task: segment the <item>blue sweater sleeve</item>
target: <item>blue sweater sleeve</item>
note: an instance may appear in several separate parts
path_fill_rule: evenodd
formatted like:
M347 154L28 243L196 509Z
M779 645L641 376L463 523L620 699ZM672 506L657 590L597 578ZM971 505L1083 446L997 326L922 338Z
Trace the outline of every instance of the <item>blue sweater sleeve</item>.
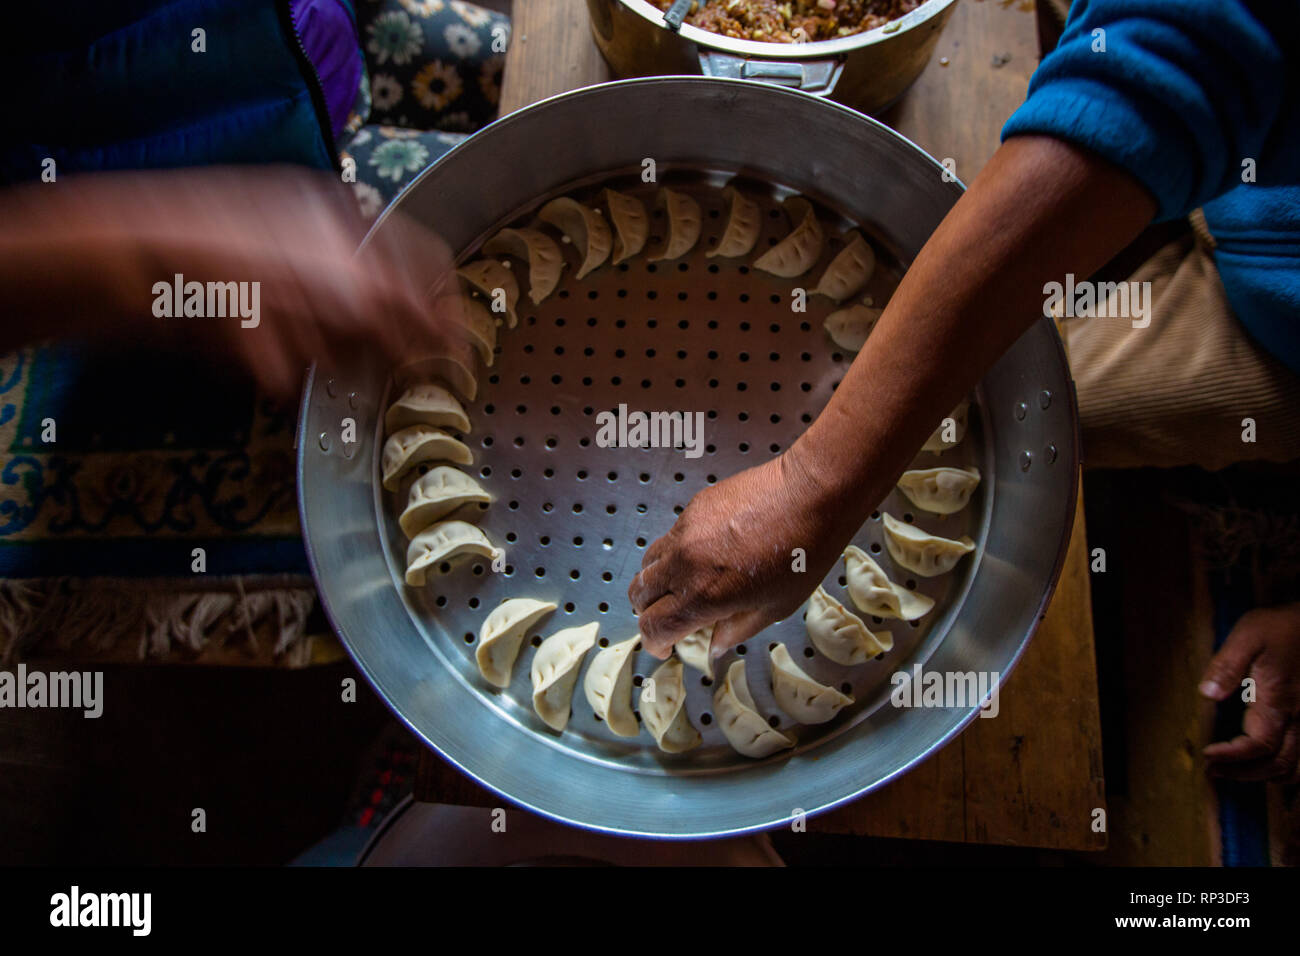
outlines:
M1241 183L1242 160L1259 159L1282 109L1287 85L1286 58L1297 56L1300 38L1293 26L1298 5L1291 0L1075 0L1058 47L1046 56L1031 79L1028 98L1002 129L1003 140L1017 134L1048 134L1092 150L1131 173L1157 199L1159 220L1178 217Z

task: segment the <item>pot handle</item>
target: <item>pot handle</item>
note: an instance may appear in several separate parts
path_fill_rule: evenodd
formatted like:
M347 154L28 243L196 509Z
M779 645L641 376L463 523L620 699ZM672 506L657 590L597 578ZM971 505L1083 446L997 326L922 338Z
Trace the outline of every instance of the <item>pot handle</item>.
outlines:
M748 79L799 89L810 94L827 97L831 95L843 70L844 62L840 59L797 61L786 61L763 59L751 59L731 54L712 51L699 53L701 71L707 76Z

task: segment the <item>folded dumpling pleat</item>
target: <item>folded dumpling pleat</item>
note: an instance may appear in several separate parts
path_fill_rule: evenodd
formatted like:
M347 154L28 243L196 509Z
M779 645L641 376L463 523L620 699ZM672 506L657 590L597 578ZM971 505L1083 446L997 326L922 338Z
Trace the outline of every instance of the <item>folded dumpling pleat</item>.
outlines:
M605 722L612 732L621 737L633 737L639 733L639 725L631 706L632 671L635 660L635 651L640 641L638 636L601 649L594 657L584 679L584 693L595 714Z
M774 728L757 712L756 705L746 682L744 660L737 660L732 663L714 694L714 714L728 742L738 752L748 757L761 758L794 745L794 739Z
M981 479L979 471L974 468L965 469L961 468L941 467L929 469L911 470L904 472L897 482L898 487L917 508L939 514L953 514L965 508Z
M518 322L516 307L519 297L518 282L510 269L496 259L484 258L468 263L457 270L457 274L485 296L488 301L490 311L495 314L504 314L508 328L515 328Z
M575 277L581 279L605 262L610 254L612 243L610 227L598 212L569 197L560 197L545 204L538 212L538 218L560 230L576 248L582 260Z
M661 249L647 257L652 262L677 259L689 252L697 244L702 228L703 216L699 205L692 197L681 192L662 187L657 194L657 203L668 212L668 237Z
M847 351L857 352L861 350L882 313L881 309L859 304L854 304L831 313L824 322L824 327L834 344Z
M927 533L916 526L899 521L888 514L884 513L885 534L887 547L895 562L901 566L922 576L931 577L949 572L963 556L975 550L974 542L968 537L950 539Z
M385 428L389 434L419 424L440 427L448 427L463 433L470 432L470 422L460 402L443 386L433 383L424 383L411 386L389 407L385 417Z
M531 669L534 710L547 725L557 731L563 731L569 719L574 690L583 659L597 639L598 623L593 623L561 630L544 640L534 656Z
M761 210L757 203L735 188L730 186L723 190L724 197L728 198L730 203L728 220L723 234L716 247L707 253L707 258L718 257L734 258L747 255L751 252L759 236L761 228Z
M700 745L702 738L687 716L685 705L684 669L680 660L670 658L657 668L643 687L639 707L642 718L660 749L667 753L682 753Z
M933 608L935 601L926 595L892 582L876 561L860 548L850 545L843 553L846 570L846 588L853 603L862 612L876 617L900 619L908 621L918 620Z
M698 670L711 680L713 676L713 662L709 654L714 626L710 625L694 632L679 640L674 646L674 650L683 663Z
M491 497L474 478L453 467L444 465L433 468L412 484L408 496L408 504L399 517L399 525L408 538L413 538L420 531L466 504L491 502Z
M641 252L649 236L649 219L643 203L637 198L607 188L602 191L602 196L609 210L611 222L614 230L612 264L617 265Z
M491 255L508 255L528 263L529 271L529 296L534 305L539 304L550 295L558 283L565 263L559 247L552 238L539 230L526 228L506 228L499 232L484 244L483 251Z
M417 534L408 545L405 584L416 587L424 585L427 568L463 555L472 554L487 558L493 558L497 551L482 530L464 521L452 520L438 523Z
M892 635L887 631L877 634L871 631L865 623L819 586L810 597L805 619L805 627L814 648L835 663L848 666L861 664L894 647Z
M824 242L824 233L812 204L802 197L793 196L785 200L783 204L791 220L795 225L791 233L756 259L752 265L756 268L782 278L793 278L801 275L811 269L821 255Z
M476 661L482 676L495 686L503 688L510 684L512 669L527 631L543 617L557 608L555 603L527 598L511 598L503 602L488 615L482 626L476 654Z
M873 248L860 234L855 231L850 234L848 243L839 251L826 268L813 293L831 298L837 302L841 302L860 290L867 284L875 270L876 256Z
M770 651L772 689L775 700L782 711L801 723L812 725L828 722L844 707L853 703L853 699L837 690L814 680L795 663L784 644L778 643Z
M423 462L442 460L464 465L472 464L473 458L469 448L448 432L429 425L418 424L395 431L385 442L381 456L382 483L385 490L396 491L402 476L411 468Z

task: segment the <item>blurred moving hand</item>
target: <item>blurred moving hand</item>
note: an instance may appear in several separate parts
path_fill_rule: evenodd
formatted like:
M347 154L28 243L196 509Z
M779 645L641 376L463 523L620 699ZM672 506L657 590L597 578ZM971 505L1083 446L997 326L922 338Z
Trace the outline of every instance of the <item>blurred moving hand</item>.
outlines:
M392 366L438 351L459 335L449 298L435 306L433 296L450 271L450 253L440 238L407 220L392 221L360 254L356 249L367 229L347 188L326 174L288 168L234 167L92 175L23 186L0 195L0 291L7 306L0 347L9 349L33 340L73 335L216 353L246 368L265 391L284 399L296 394L305 367L313 360L331 363L369 353ZM238 317L154 317L154 286L179 274L188 282L260 282L260 322L245 328Z

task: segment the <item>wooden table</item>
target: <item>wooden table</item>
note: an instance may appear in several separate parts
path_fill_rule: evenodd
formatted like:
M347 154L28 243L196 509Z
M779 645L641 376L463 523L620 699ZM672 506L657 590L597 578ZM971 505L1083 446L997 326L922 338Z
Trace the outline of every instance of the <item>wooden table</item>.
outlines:
M895 783L809 823L814 832L1003 844L1077 850L1104 848L1107 835L1093 830L1094 810L1105 808L1097 685L1086 549L1081 499L1068 557L1054 598L1033 641L1002 692L998 719L976 720L956 742ZM898 104L880 118L939 159L953 158L958 177L970 182L996 149L1001 125L1022 100L1038 57L1032 0L964 0L958 6L926 71ZM584 4L578 0L525 0L513 4L513 35L504 75L501 109L503 115L550 95L614 78L593 42ZM427 751L417 774L417 798L490 805L500 803Z

